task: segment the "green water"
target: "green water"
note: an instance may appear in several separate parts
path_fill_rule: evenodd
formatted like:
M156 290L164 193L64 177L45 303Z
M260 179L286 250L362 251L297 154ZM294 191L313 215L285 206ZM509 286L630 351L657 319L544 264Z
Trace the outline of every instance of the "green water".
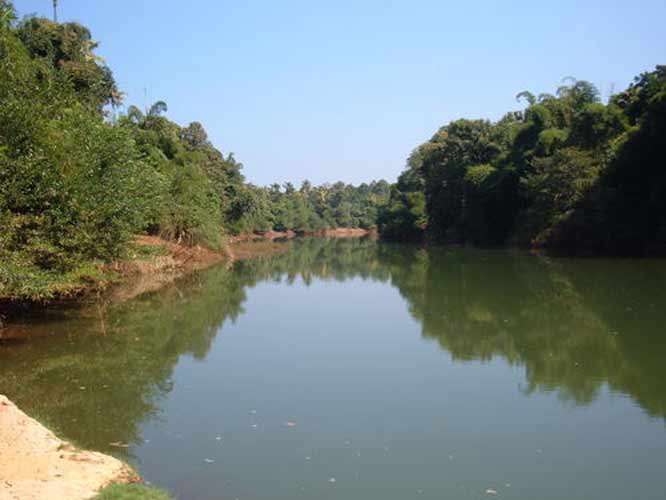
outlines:
M134 463L146 479L185 499L476 499L494 497L516 499L662 499L666 497L666 261L546 259L508 251L431 248L383 244L370 240L294 240L284 254L213 268L131 301L33 319L26 328L39 336L33 340L0 343L0 392L80 445L117 454Z

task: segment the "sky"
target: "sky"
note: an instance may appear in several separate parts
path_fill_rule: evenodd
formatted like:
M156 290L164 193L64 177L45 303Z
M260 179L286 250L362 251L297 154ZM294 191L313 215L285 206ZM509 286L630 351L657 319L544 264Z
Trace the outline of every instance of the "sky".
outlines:
M261 185L308 179L316 184L340 180L356 184L382 178L394 182L412 149L432 136L439 127L456 118L500 118L505 112L521 108L514 97L522 90L552 93L566 76L592 81L604 95L624 89L636 75L666 61L666 39L663 22L666 17L665 0L577 0L541 1L351 0L322 1L132 0L59 0L59 21L77 21L89 27L100 46L98 52L113 71L120 88L126 93L125 104L144 107L159 99L168 102L168 117L183 126L193 121L202 122L214 144L225 153L233 151L249 181ZM19 13L52 16L52 0L13 0Z

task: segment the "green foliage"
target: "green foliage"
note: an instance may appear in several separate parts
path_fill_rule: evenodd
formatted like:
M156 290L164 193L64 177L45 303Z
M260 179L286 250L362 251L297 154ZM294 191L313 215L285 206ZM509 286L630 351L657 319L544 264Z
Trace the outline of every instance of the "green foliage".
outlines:
M592 103L585 106L577 115L573 124L573 140L578 144L586 148L591 149L601 147L609 141L626 131L628 128L628 118L624 115L619 107L613 104L608 105L604 105L600 103Z
M466 172L464 180L472 189L478 190L482 189L489 179L497 170L496 168L488 164L483 164L470 167Z
M160 227L160 234L169 239L173 239L191 245L199 243L206 243L216 249L219 245L221 216L218 199L211 183L203 171L196 164L187 163L176 167L168 193L171 199Z
M19 23L16 33L31 56L48 68L57 72L69 80L82 100L100 109L104 104L118 104L121 98L110 70L94 52L98 45L92 38L90 31L85 27L77 23L56 23L44 18L30 17Z
M169 494L164 491L154 487L138 484L112 484L103 489L93 500L168 500L172 498Z
M602 166L599 157L590 151L573 148L559 150L552 156L535 159L533 171L521 180L529 199L529 205L525 214L525 224L528 229L532 244L540 245L548 242L555 230L572 215L578 206L585 198L598 180Z
M416 171L420 166L420 160L416 158L420 153L414 152L412 162L413 168L404 172L400 176L396 185L392 186L388 203L380 209L378 216L378 229L383 238L398 240L422 240L427 224L427 216L425 195L420 189L422 185L420 178Z
M375 229L379 209L388 201L390 186L385 180L357 186L347 185L341 182L330 185L313 186L306 179L298 190L289 182L282 187L276 184L266 188L250 186L235 201L231 219L239 222L233 227L237 232L258 231L273 229L284 231L290 230L299 233L310 233L333 228L354 228Z
M12 3L8 0L0 0L0 27L5 28L11 25L16 19L16 12Z
M121 256L127 243L143 221L143 200L140 194L144 188L141 163L135 150L131 136L123 130L101 120L97 112L81 101L69 82L31 58L23 45L10 28L0 30L0 182L0 258L16 266L20 264L27 276L39 277L29 289L37 291L39 283L51 283L53 273L72 273L86 262L111 259ZM5 275L0 286L13 288Z
M569 136L569 131L566 129L560 129L555 127L551 127L543 130L539 133L536 146L536 149L541 156L547 156L552 154L566 142Z
M284 190L247 185L233 153L224 154L213 146L199 121L183 127L167 119L168 104L160 100L145 111L130 105L125 114L110 120L104 106L120 104L120 95L110 70L94 52L97 45L88 29L78 23L59 23L31 16L16 24L16 14L10 1L0 0L0 228L0 258L4 262L0 274L0 297L38 299L73 292L100 273L104 263L125 256L136 233L147 232L189 245L201 244L218 249L224 233L264 232L276 229L307 233L335 227L375 228L378 211L389 197L389 184L382 181L355 187L341 183L314 187L306 180L298 191L289 183Z
M526 111L510 113L498 122L459 120L442 127L430 140L417 148L410 158L404 174L414 179L408 184L399 180L392 193L389 208L380 216L382 235L393 238L412 238L405 195L417 192L425 195L428 221L427 233L432 239L483 244L498 244L512 242L574 250L629 254L666 251L666 180L664 176L666 100L666 69L662 65L653 72L642 74L628 90L614 97L606 104L600 102L598 90L588 82L571 79L557 89L556 95L521 92L517 97L529 103Z
M101 282L108 282L114 278L114 274L103 268L100 262L85 262L65 272L44 269L36 266L32 263L23 259L22 256L15 254L4 255L0 269L0 297L10 297L14 299L30 301L39 301L56 297L64 297L76 294L90 285Z
M509 129L515 126L511 120L504 122L502 126L493 126L490 122L481 120L458 120L439 130L431 140L419 149L420 166L415 175L422 175L428 218L428 231L432 237L445 240L453 240L466 239L466 228L470 208L469 199L473 191L480 189L484 178L483 171L488 175L492 174L486 169L494 161L498 161L506 147L505 142L512 134ZM468 168L485 164L486 167L479 169L468 176ZM480 185L473 183L474 178Z
M633 253L638 248L655 253L662 253L666 251L666 165L666 73L666 67L660 66L653 75L645 76L625 93L629 96L618 98L631 102L628 112L633 112L636 101L640 104L641 114L635 126L611 144L612 150L611 160L594 194L599 198L606 216L598 227L603 232L600 236L606 246L610 246L625 254ZM650 83L644 84L644 79Z

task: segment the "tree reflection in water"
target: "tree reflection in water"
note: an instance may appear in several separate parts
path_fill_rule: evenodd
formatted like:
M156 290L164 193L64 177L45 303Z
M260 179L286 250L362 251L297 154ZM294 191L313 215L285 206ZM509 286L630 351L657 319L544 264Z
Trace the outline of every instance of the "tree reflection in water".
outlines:
M666 365L662 362L666 349L663 327L666 322L666 266L660 261L548 259L508 251L384 244L371 239L336 239L310 238L284 243L291 248L282 254L236 262L183 278L161 290L124 303L107 306L104 333L95 315L69 313L41 320L34 325L53 334L30 341L10 342L0 346L0 389L26 411L82 445L104 451L115 451L111 443L139 443L141 423L159 417L161 401L171 389L173 369L183 355L203 361L224 324L241 316L247 289L266 281L288 284L297 281L368 279L390 284L399 290L412 316L421 324L424 338L433 339L456 361L487 360L499 356L514 365L525 366L525 393L556 390L561 398L579 406L593 401L605 383L614 391L631 396L650 416L666 417Z

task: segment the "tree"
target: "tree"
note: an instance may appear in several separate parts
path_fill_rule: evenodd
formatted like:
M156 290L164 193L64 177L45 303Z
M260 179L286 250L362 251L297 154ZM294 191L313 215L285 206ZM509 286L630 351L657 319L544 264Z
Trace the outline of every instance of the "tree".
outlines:
M8 0L0 0L0 28L9 27L16 19L16 12L12 3Z
M147 118L152 118L160 116L164 114L168 111L168 105L163 101L157 101L150 107L147 113Z
M518 93L517 100L526 100L527 106L523 111L511 112L495 123L479 120L456 120L441 128L432 138L415 149L391 193L388 205L379 215L380 231L387 237L413 238L417 234L412 208L418 207L419 195L425 198L428 234L432 239L483 244L517 243L611 253L640 254L652 248L666 249L666 183L663 176L663 142L666 93L666 67L658 66L655 71L641 74L626 91L613 96L608 104L601 103L599 90L591 83L569 77L565 79L554 94Z
M181 131L181 138L191 150L199 150L209 145L207 133L201 123L197 122L193 122Z
M53 74L66 79L83 100L99 111L107 104L118 105L122 100L122 95L118 90L111 71L94 52L98 45L87 28L77 23L66 23L60 24L44 18L30 17L20 22L17 28L17 34L25 47L33 58L44 62L53 70Z

